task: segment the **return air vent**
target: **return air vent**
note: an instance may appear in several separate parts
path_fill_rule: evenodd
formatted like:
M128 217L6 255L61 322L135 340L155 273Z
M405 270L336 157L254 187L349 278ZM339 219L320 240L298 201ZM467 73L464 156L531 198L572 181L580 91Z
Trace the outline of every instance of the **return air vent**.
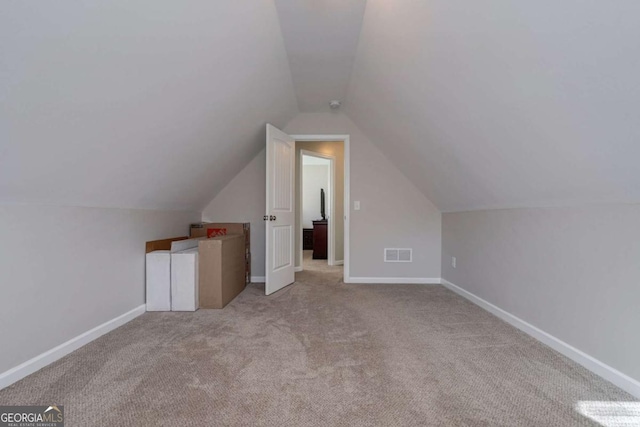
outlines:
M384 253L384 262L412 262L412 249L406 248L385 248Z

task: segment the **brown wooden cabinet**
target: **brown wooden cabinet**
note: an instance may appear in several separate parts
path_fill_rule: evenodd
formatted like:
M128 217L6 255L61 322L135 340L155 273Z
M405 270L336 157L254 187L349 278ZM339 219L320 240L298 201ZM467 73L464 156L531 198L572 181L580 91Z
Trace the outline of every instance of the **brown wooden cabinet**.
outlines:
M303 231L303 250L313 250L313 228L304 228Z
M328 220L318 220L313 222L313 259L327 259L328 226Z

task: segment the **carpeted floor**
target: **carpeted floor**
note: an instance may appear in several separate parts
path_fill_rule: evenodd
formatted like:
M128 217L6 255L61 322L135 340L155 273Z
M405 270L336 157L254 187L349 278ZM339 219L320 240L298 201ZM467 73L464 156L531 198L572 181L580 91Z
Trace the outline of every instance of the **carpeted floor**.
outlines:
M148 313L12 386L0 391L0 404L64 404L68 426L201 426L205 425L322 426L558 426L597 425L575 409L583 402L636 401L629 395L441 286L419 285L346 285L341 281L342 269L311 260L292 286L266 298L262 285L252 284L224 310L203 310L193 313Z
M313 259L313 250L303 250L303 269L306 270L318 272L325 272L329 273L338 274L342 278L343 267L339 266L329 266L327 260L317 259Z

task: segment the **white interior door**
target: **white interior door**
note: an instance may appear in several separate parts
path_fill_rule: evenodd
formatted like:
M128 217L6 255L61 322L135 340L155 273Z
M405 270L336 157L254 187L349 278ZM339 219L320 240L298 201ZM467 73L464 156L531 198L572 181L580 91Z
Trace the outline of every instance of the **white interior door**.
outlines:
M294 266L294 226L295 220L294 187L295 151L295 139L271 125L267 124L266 135L266 214L264 218L266 222L266 270L265 291L267 295L277 291L293 283L295 279Z

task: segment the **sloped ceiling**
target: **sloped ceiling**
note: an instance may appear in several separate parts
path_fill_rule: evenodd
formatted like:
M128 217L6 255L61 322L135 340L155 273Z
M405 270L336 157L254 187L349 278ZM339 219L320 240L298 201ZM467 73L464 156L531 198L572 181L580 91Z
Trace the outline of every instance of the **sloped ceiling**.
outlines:
M551 0L527 2L440 0L368 0L366 11L345 108L349 116L416 185L443 211L582 203L617 202L640 202L640 83L640 2L635 0L603 1Z
M343 110L422 192L443 211L598 202L640 202L640 121L637 117L640 110L640 24L640 1L630 0L611 2L574 0L522 2L451 0L264 0L204 1L133 0L122 2L99 0L92 2L4 2L0 20L0 202L201 210L262 147L266 121L282 127L300 111L324 111L330 99L343 99Z
M329 109L329 100L344 100L355 55L365 9L366 0L275 0L289 60L299 107L302 112L317 112Z
M298 112L285 50L274 2L253 0L205 1L128 0L123 2L99 0L88 2L67 1L51 2L4 1L0 20L0 202L192 210L200 210L264 145L264 126L267 121L282 126Z

